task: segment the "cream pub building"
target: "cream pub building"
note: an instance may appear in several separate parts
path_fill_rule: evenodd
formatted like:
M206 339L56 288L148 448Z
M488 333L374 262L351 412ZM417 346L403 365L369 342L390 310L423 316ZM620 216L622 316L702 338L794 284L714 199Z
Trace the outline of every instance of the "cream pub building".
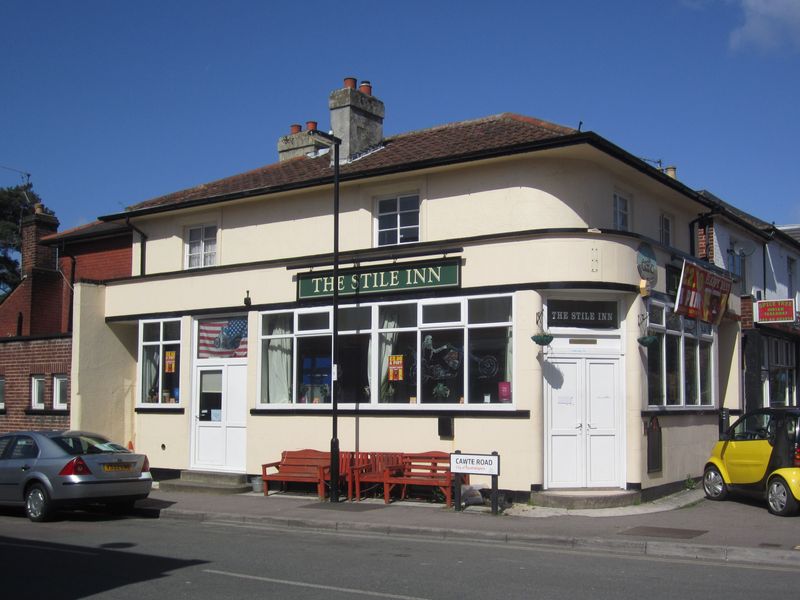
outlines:
M331 437L332 291L338 285L338 435L342 450L498 452L503 460L499 486L523 497L537 490L603 488L658 494L699 475L717 432L720 407L740 408L738 296L731 296L726 315L718 324L689 319L673 312L677 283L684 261L722 274L722 270L692 257L696 216L710 209L707 199L597 135L514 114L503 114L383 138L384 104L373 95L370 84L349 79L329 96L332 132L341 139L338 278L333 281L333 154L315 137L316 122L295 126L278 141L278 163L143 202L101 220L128 224L134 232L132 277L76 285L72 426L106 433L148 454L153 468L253 473L288 449L328 449Z

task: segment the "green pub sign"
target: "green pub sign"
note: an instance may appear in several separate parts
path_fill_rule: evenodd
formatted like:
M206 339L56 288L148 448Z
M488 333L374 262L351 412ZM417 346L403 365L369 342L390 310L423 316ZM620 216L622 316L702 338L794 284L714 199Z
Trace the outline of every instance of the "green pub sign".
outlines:
M350 296L411 291L435 288L451 288L460 286L460 259L450 259L431 263L421 263L384 266L375 268L339 270L338 279L338 292L340 296ZM302 273L297 276L298 288L298 300L332 297L334 284L332 271Z

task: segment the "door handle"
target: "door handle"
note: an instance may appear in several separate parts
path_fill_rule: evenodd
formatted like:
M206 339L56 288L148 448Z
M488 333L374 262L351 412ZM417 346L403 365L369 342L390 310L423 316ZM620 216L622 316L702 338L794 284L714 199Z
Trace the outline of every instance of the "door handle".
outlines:
M591 429L597 429L597 427L591 424L588 424L588 428Z
M30 470L30 466L28 465L24 465L20 467L22 472Z
M575 428L576 429L582 429L583 425L582 423L578 423Z

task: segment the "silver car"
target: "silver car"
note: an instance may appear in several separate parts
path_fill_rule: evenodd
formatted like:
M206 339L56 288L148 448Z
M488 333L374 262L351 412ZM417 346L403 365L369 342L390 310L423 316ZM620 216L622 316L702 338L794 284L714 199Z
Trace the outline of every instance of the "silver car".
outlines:
M80 431L22 431L0 435L0 505L25 507L26 514L34 522L46 521L57 508L103 503L115 509L127 510L133 508L135 501L147 497L153 484L146 455L133 453L99 435Z

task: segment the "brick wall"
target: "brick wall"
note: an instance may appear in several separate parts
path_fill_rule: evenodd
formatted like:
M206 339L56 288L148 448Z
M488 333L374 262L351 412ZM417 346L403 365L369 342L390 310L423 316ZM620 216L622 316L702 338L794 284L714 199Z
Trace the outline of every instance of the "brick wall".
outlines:
M741 326L743 330L754 328L754 304L752 296L742 296L741 301Z
M30 429L69 429L69 410L55 410L53 402L53 376L59 374L68 375L68 407L69 405L69 377L71 366L71 336L58 336L42 338L0 340L0 375L4 380L4 406L0 411L0 432ZM32 410L31 375L43 375L45 383L45 410Z

